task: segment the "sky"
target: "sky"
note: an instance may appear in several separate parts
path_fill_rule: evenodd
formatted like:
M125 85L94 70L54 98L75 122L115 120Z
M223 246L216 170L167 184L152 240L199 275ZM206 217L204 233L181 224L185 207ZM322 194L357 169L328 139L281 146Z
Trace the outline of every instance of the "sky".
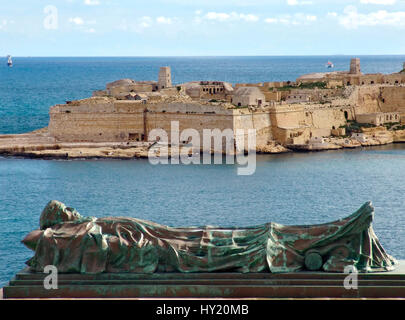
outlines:
M0 56L11 54L15 56L214 56L283 55L360 55L405 54L405 0L181 0L11 0L0 0Z

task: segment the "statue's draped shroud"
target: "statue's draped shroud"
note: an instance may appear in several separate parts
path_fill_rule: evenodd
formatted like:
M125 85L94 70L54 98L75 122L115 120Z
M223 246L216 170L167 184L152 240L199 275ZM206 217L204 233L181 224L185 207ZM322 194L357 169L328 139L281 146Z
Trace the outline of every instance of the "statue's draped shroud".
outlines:
M359 272L390 271L394 269L397 261L385 252L374 232L372 226L374 211L370 201L348 217L326 224L303 226L286 226L275 223L268 223L258 226L242 228L224 228L211 226L174 228L135 218L118 217L98 218L82 216L74 209L54 200L48 203L40 216L40 229L30 232L22 242L36 253L27 263L32 271L42 272L47 265L55 265L60 273L106 273L129 272L137 273L190 272L230 272L249 273L268 272L277 273L316 270L330 272L344 272L346 266L355 266Z

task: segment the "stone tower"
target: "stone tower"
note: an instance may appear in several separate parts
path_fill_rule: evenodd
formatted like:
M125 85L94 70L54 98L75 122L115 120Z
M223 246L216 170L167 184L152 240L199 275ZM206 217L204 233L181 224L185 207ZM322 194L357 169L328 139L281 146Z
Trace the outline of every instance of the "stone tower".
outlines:
M172 87L171 74L171 68L169 67L161 67L159 72L158 81L158 87L159 91L161 89Z
M350 74L359 74L361 73L360 64L360 58L353 58L352 60L351 58L350 69Z

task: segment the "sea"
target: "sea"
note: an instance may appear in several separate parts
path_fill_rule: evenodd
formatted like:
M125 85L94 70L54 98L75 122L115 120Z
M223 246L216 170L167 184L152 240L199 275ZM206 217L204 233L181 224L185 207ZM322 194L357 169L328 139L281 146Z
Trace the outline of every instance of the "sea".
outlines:
M384 248L397 259L405 259L405 144L395 144L386 146L315 153L296 153L277 155L258 155L255 174L248 176L238 176L237 165L152 165L146 160L40 160L0 157L0 287L4 286L16 272L20 271L33 253L20 242L27 233L39 227L40 213L49 200L55 199L75 208L84 216L127 216L145 219L172 226L250 226L270 222L292 225L319 224L346 217L370 199L375 207L374 228ZM93 90L103 89L106 83L123 78L139 80L156 80L160 66L171 66L174 84L197 80L215 80L235 83L294 80L302 74L327 71L325 64L332 60L337 71L349 69L351 56L258 56L254 57L96 57L15 57L13 68L7 67L5 58L0 60L0 134L23 133L47 126L49 106L67 101L89 97ZM359 56L363 73L393 73L402 69L405 56Z

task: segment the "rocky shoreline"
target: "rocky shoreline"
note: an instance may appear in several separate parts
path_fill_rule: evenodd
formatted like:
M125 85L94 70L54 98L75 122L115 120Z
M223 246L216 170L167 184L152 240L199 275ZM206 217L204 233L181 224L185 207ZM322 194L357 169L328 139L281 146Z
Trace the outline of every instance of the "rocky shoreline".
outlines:
M45 128L30 133L20 134L16 134L0 135L0 156L7 157L19 157L33 159L40 159L51 160L62 159L66 160L111 159L127 160L134 159L148 158L149 150L153 146L153 142L61 142L50 136ZM284 146L277 144L270 145L257 149L257 154L277 154L291 152L308 152L356 148L391 144L393 143L405 143L405 130L382 137L371 137L364 142L360 142L352 138L325 138L322 142L300 145L290 145ZM166 156L170 157L170 146L164 154L156 154L159 156Z

